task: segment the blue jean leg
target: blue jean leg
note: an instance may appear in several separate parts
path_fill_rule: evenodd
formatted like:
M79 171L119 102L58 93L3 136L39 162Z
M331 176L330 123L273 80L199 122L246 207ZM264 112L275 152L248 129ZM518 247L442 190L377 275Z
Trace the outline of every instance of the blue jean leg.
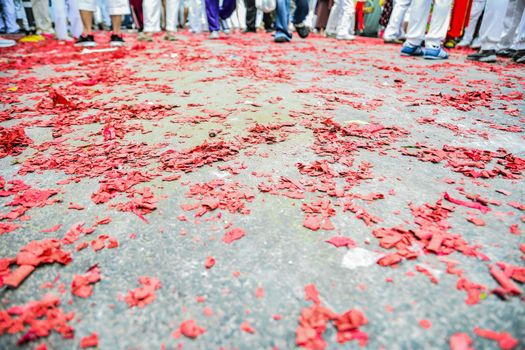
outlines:
M296 7L295 11L293 15L292 23L295 24L301 24L305 19L308 14L309 10L309 7L308 0L296 0Z
M290 0L276 0L276 15L275 26L276 32L275 37L284 36L291 40L292 34L288 30L288 26L290 14Z

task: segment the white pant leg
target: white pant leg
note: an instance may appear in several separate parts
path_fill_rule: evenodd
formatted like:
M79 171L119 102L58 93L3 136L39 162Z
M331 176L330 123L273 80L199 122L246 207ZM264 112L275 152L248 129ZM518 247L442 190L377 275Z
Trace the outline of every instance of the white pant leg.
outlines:
M518 50L525 50L525 11L522 11L522 14L520 22L517 29L515 38L512 44L512 48Z
M503 32L497 47L498 50L502 49L506 49L510 48L514 39L517 34L517 29L521 19L525 6L525 0L509 0L503 26Z
M161 0L144 0L142 4L143 9L144 25L144 32L159 32L161 29L161 22L160 24L161 17L162 5Z
M54 14L56 36L58 40L63 40L68 38L68 34L67 23L68 22L66 8L65 0L53 0L52 5L53 14Z
M434 0L433 12L432 15L428 31L425 37L425 47L432 47L436 48L441 46L446 36L448 29L450 21L452 4L452 0Z
M406 35L408 44L415 46L419 46L422 42L425 37L426 28L432 0L413 0L410 7L410 19Z
M177 31L177 26L178 28L179 20L178 22L179 16L180 0L166 0L166 30L174 32Z
M67 8L68 13L68 17L70 24L69 30L72 35L77 38L82 34L83 28L83 24L80 15L77 0L66 0L68 9Z
M16 22L16 14L14 2L13 0L1 0L3 11L4 18L5 28L8 33L12 33L17 31L20 29L17 23Z
M110 16L115 15L129 15L130 13L129 0L109 0L108 3L108 11ZM146 2L149 0L145 0Z
M334 0L334 3L331 9L330 13L325 30L326 34L335 34L337 30L337 26L340 20L341 12L341 1L343 0Z
M191 31L195 33L200 33L202 30L201 26L200 15L199 2L196 0L190 0L188 18L189 26Z
M355 5L354 0L341 0L341 15L340 20L337 26L337 36L343 36L354 33L355 19Z
M485 6L486 0L474 0L472 4L468 26L465 28L463 37L461 41L469 44L472 42L473 38L477 25L479 19L483 11Z
M483 17L479 33L479 37L481 44L481 50L495 50L503 32L503 19L505 15L509 0L487 0Z
M108 27L112 26L111 25L111 21L110 16L108 9L108 0L96 0L96 3L95 8L98 10L96 11L100 16L96 22L99 23L103 23Z
M238 21L239 28L241 28L245 29L246 27L246 9L245 5L244 0L237 0L236 5L236 9Z
M403 21L408 9L410 6L412 0L394 0L394 7L391 14L388 24L384 32L383 38L386 40L391 40L399 38L401 36Z
M46 33L50 34L54 33L51 20L49 13L48 0L32 0L31 2L36 26L38 31L42 33Z

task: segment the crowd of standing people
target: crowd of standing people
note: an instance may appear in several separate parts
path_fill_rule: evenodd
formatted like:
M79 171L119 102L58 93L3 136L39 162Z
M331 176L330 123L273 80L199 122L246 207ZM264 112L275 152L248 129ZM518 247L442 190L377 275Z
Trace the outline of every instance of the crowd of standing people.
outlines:
M275 42L290 42L294 31L300 38L307 38L312 31L324 36L346 41L354 40L356 35L382 38L386 44L401 44L400 54L406 56L420 56L426 59L440 60L448 58L447 48L460 47L472 47L478 51L467 56L469 60L485 62L496 62L498 56L511 58L514 62L525 63L525 0L254 0L0 0L0 34L26 34L18 41L25 42L53 39L75 42L75 46L91 47L96 45L92 30L97 29L111 30L110 46L121 46L125 44L122 28L139 30L138 41L154 41L154 33L165 31L163 38L169 41L177 41L177 30L186 27L193 33L208 31L210 39L217 39L236 30L246 33L254 33L261 27L273 36ZM16 46L17 41L0 37L0 47Z

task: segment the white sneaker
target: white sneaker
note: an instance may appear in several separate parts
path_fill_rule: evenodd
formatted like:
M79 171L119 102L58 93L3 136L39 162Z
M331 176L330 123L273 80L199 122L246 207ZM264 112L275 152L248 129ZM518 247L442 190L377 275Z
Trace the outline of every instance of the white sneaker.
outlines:
M217 31L212 31L209 36L209 39L219 39L220 35L219 37L219 32Z
M337 35L336 38L338 40L349 40L347 41L353 40L355 39L355 35L347 34L343 34L345 35Z
M7 39L0 37L0 48L4 48L11 47L16 45L16 41L8 39Z

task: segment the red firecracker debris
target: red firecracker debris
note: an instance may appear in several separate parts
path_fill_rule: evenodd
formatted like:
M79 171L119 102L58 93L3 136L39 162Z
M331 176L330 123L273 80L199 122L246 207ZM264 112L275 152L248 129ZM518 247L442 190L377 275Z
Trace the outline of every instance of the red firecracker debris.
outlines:
M125 300L129 307L133 307L137 306L141 308L149 304L155 300L156 296L155 291L161 287L160 281L156 278L143 276L139 278L139 282L142 286L128 292L129 293L125 296Z
M356 243L351 239L347 237L339 236L335 236L331 238L325 241L325 242L329 243L338 248L341 247L353 248L356 247Z
M83 298L86 298L92 295L93 291L92 283L93 284L101 280L100 270L96 264L89 269L86 274L82 275L75 275L71 287L71 291L73 295Z
M245 232L243 229L239 228L233 228L225 233L222 239L224 243L230 244L235 241L240 239L245 236Z
M14 334L23 333L16 344L21 345L49 336L53 330L67 339L73 338L74 334L74 329L68 324L74 318L74 313L65 313L59 308L60 302L59 298L51 294L46 294L42 300L34 301L28 303L22 306L14 306L6 310L0 310L0 337L6 333Z
M205 268L208 269L212 268L215 264L216 262L214 257L210 256L209 255L206 259L205 264Z
M90 335L82 338L80 342L80 346L82 349L87 348L94 347L98 347L99 341L98 336L99 335L95 332Z
M72 261L71 254L62 250L60 241L53 239L46 239L39 241L32 241L20 250L15 259L8 260L6 268L15 263L19 266L15 271L4 274L0 274L0 287L5 283L11 287L15 288L37 267L42 264L57 262L64 265L68 264Z
M352 309L340 315L321 305L321 302L315 285L307 285L305 288L305 299L310 300L314 303L311 307L303 309L299 320L299 325L296 331L296 344L300 347L311 350L324 350L327 344L323 338L323 334L330 321L332 321L337 331L337 341L341 344L353 340L357 340L362 347L368 343L368 334L362 331L358 328L368 323L367 319L361 311Z
M182 322L179 328L178 332L186 337L193 339L197 338L198 337L206 332L206 329L202 327L198 326L194 320L187 320ZM175 334L176 338L178 338Z
M491 330L479 328L475 326L474 331L478 336L492 340L497 342L501 350L511 350L515 348L519 344L518 340L512 337L509 333L505 332L496 332Z
M247 333L253 334L255 333L255 329L247 322L242 322L240 326L241 330L242 330Z
M473 343L471 338L465 333L456 333L451 336L450 341L450 349L453 350L475 350L472 346Z

